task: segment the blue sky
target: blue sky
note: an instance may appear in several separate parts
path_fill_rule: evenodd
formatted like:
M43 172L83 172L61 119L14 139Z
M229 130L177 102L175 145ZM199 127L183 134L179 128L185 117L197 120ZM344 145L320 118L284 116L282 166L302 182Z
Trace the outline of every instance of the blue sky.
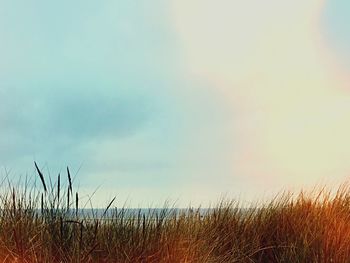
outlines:
M94 188L98 185L116 193L122 192L134 196L135 203L141 199L135 192L151 190L155 195L149 197L148 201L157 200L157 193L165 199L169 193L169 188L190 184L193 176L204 175L203 180L212 183L210 177L205 179L205 170L216 164L217 160L211 160L214 148L226 148L216 145L222 131L213 124L225 120L221 113L228 115L219 95L205 92L196 93L196 86L201 84L187 78L182 68L181 48L177 46L175 33L168 19L169 6L162 1L155 1L150 5L145 1L100 1L65 1L54 3L43 1L0 1L0 29L1 41L0 45L1 59L0 65L1 105L0 118L2 123L1 127L0 154L2 166L10 170L13 175L27 172L31 174L34 159L53 174L69 164L74 171L83 166L76 179L82 187ZM201 144L201 149L192 149L192 144ZM191 156L197 151L203 151L198 158Z
M350 28L349 26L350 22L350 18L349 14L350 10L350 2L345 0L337 0L333 1L327 1L324 13L324 22L325 30L328 40L329 40L338 56L342 59L343 63L350 68L350 48L349 50L350 42Z
M33 160L36 160L45 171L55 174L69 165L76 174L76 182L83 191L90 192L98 186L102 188L96 198L102 201L117 193L121 200L130 199L133 206L162 202L166 199L179 200L179 205L215 201L224 193L236 197L247 191L249 197L264 193L274 186L262 188L261 184L265 179L254 180L235 168L241 157L251 153L249 146L250 139L239 134L253 131L240 129L247 126L256 127L241 109L245 107L245 95L232 99L223 89L217 88L225 81L214 72L218 69L236 74L235 67L230 66L232 57L220 54L233 54L234 47L220 45L221 51L215 51L215 43L204 41L197 46L199 51L208 47L213 49L198 56L214 60L215 70L209 66L199 67L193 62L191 44L195 42L178 28L176 7L172 1L61 1L57 2L39 1L0 1L0 165L12 175L34 174ZM348 25L350 6L346 0L333 0L328 2L322 16L321 31L326 37L332 51L346 63L345 54L349 55L350 33ZM210 39L210 32L214 33L218 42L235 21L227 20L221 28L212 23L212 28L203 27L201 33ZM188 25L201 19L189 5L187 12L192 15ZM264 161L255 159L242 170L252 169ZM253 32L251 25L241 26L242 36ZM274 22L279 23L280 17L276 16ZM240 66L242 61L233 61ZM251 96L257 93L252 89Z

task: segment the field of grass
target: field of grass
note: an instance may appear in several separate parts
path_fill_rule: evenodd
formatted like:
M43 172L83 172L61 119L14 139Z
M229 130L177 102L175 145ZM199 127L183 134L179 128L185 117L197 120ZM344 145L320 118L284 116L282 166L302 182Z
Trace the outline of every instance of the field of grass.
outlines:
M106 206L105 215L93 218L84 216L80 211L79 195L73 191L69 170L67 169L68 185L62 184L60 176L53 182L44 176L36 165L41 187L32 187L26 182L23 187L15 187L8 181L2 181L0 200L0 262L175 262L338 262L350 262L350 187L342 186L336 193L332 194L324 189L310 194L301 193L297 195L281 194L269 203L254 209L242 209L236 202L222 202L216 207L205 211L189 209L180 213L174 209L164 209L158 213L135 213L131 216L126 214L123 208L119 209L112 199Z

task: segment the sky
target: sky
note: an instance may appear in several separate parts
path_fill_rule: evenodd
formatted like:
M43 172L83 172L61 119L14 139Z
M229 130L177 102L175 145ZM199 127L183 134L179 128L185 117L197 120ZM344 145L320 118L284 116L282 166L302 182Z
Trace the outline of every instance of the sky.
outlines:
M37 162L46 175L55 176L69 165L74 175L76 188L87 196L98 188L94 198L97 204L103 204L116 194L118 204L126 203L132 207L160 206L166 199L180 206L216 203L223 196L247 202L259 200L283 189L298 189L324 183L333 184L345 182L350 174L350 122L350 3L346 0L265 0L234 1L230 0L140 0L130 1L120 0L94 1L86 0L50 2L41 0L0 0L0 175L15 178L26 175L35 176L33 161Z

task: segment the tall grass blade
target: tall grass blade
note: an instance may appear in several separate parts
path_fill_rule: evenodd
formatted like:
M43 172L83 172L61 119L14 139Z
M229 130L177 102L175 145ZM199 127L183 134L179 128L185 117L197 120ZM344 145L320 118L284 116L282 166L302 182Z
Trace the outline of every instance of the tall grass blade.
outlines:
M78 207L79 203L78 192L76 192L76 217L78 217L78 209L79 205Z
M35 167L39 176L41 181L44 188L44 191L47 192L47 188L45 182L44 177L38 166L36 162L34 160Z
M70 206L70 192L69 187L68 185L67 194L67 210L69 210Z
M58 174L57 185L57 206L59 206L60 202L60 174Z
M72 181L70 171L67 165L67 172L69 184L69 189L72 194Z
M115 200L116 198L115 196L110 202L104 212L102 216L103 217L104 217L109 209Z

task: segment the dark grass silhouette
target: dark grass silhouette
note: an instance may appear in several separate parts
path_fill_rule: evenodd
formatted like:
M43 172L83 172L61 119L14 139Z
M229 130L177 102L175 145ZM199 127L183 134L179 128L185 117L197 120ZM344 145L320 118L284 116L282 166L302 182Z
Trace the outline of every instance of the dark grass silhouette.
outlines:
M331 262L350 262L350 189L345 184L334 194L323 189L315 193L294 195L282 193L269 203L258 208L248 209L240 208L238 203L222 201L217 207L205 211L189 209L181 212L175 209L167 208L157 212L151 210L147 213L136 212L130 215L125 208L116 209L114 197L100 216L84 216L79 207L79 195L73 192L71 176L67 168L68 185L61 185L61 175L54 184L41 172L39 166L34 163L43 188L30 187L27 182L24 187L13 187L10 182L3 183L0 198L0 262L175 262Z

